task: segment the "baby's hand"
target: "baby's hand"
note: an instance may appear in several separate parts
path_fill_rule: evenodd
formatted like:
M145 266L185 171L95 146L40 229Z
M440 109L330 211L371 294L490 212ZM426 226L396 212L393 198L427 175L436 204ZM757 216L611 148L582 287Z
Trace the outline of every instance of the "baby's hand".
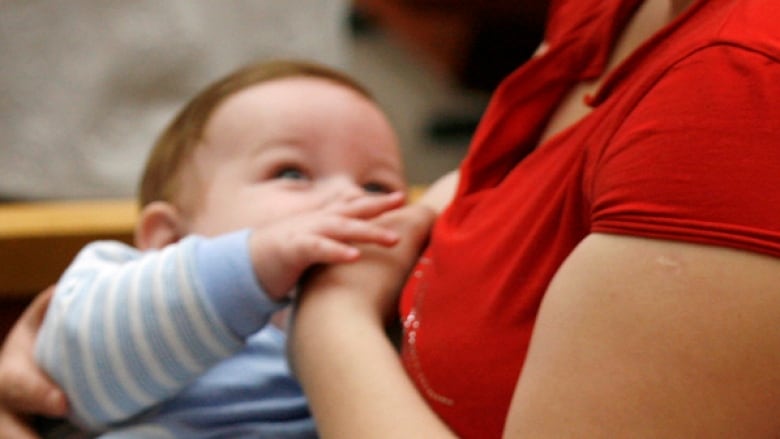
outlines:
M400 192L384 195L369 195L337 203L319 210L308 212L278 221L263 228L254 230L250 238L250 249L257 279L268 295L274 300L283 300L295 285L304 271L312 265L347 262L353 261L359 258L361 252L352 243L365 243L392 246L399 240L398 234L394 231L369 221L377 215L400 206L404 203L404 196Z

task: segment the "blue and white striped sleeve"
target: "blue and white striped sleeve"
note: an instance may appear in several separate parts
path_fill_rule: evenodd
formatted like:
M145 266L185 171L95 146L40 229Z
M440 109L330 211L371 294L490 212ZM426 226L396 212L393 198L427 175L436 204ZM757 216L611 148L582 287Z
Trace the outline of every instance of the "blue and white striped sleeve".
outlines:
M160 251L142 252L118 242L96 242L84 248L59 281L36 344L36 355L39 362L67 393L71 408L71 419L83 427L96 431L127 419L173 396L212 366L244 347L244 339L264 326L278 305L267 298L255 279L248 248L248 230L215 238L189 237Z

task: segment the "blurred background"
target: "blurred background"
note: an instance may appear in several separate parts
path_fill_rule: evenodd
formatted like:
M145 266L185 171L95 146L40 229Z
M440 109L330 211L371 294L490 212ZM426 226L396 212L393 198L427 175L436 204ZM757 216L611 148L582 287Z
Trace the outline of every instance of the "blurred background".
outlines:
M471 136L492 92L501 80L530 56L541 41L547 1L513 0L357 0L350 5L351 72L370 86L385 105L399 130L407 161L407 170L412 183L425 184L457 166L465 153Z
M308 58L342 68L367 85L386 108L399 131L412 184L425 184L458 165L489 95L499 80L528 57L540 39L545 7L544 1L406 0L164 0L12 0L0 2L0 156L0 201L76 198L132 197L145 156L157 134L181 105L205 85L248 61L283 56Z

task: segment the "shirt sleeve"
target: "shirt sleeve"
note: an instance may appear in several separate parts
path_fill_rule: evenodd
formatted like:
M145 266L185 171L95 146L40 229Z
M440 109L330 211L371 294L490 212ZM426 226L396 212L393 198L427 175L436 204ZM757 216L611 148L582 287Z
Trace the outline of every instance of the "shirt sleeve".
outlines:
M215 364L243 347L245 338L265 325L278 306L268 299L255 280L248 249L248 230L209 239L193 236L159 251L142 252L118 242L98 242L85 247L60 279L37 340L36 359L65 391L70 401L72 421L88 429L100 430L129 418L174 395ZM232 316L231 312L240 303L247 311ZM216 253L208 258L201 255L210 252ZM233 299L215 299L224 296L237 297Z
M673 66L644 96L597 158L590 180L592 231L615 233L725 246L780 256L780 139L777 133L780 126L780 68L776 59L756 51L725 44L700 50Z

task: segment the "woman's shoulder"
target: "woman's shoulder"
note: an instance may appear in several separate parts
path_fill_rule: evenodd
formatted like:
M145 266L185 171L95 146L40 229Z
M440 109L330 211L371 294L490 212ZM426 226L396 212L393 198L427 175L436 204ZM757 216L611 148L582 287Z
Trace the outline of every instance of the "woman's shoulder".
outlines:
M713 36L713 43L734 45L753 51L762 52L771 57L780 59L780 29L777 25L780 20L780 3L763 0L730 0L727 6L723 6L720 15L722 21L718 25Z

